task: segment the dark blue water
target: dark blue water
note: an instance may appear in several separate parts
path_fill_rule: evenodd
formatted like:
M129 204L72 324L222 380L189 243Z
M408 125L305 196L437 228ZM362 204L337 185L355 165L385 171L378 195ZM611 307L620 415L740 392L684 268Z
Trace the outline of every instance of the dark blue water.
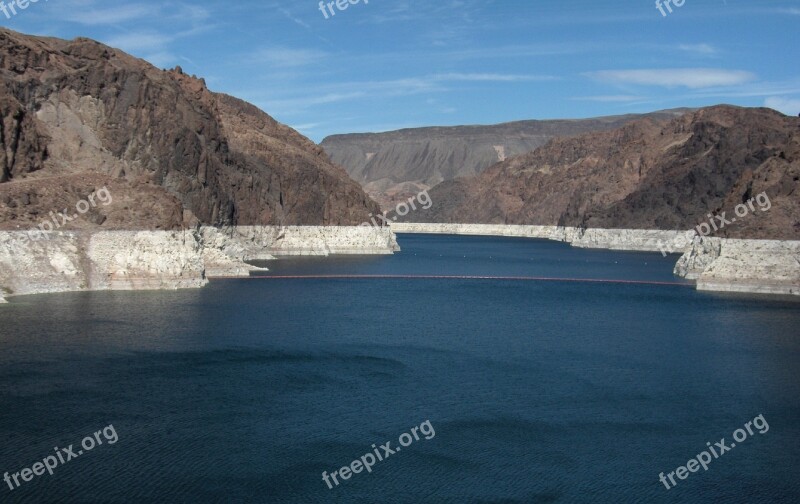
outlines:
M566 502L800 502L800 302L698 293L686 286L479 280L370 279L219 280L199 291L65 294L18 298L0 309L0 473L19 471L65 447L113 423L119 442L102 445L13 490L0 480L0 502L493 503ZM286 260L271 263L272 275L385 274L532 276L595 278L672 282L673 256L578 250L559 243L476 237L402 236L403 252L393 257ZM751 437L667 491L658 474L674 470L723 437L730 446L733 432L762 413L770 430ZM429 419L434 433L330 489L322 478L390 440L396 449L400 436Z

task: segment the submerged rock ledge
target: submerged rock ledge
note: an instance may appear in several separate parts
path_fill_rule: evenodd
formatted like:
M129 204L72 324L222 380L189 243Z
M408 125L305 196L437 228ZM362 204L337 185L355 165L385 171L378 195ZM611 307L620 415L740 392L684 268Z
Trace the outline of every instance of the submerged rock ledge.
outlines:
M706 291L790 295L800 295L800 241L749 240L696 237L694 231L633 230L629 229L582 229L569 227L513 225L471 224L394 223L391 229L397 233L445 234L518 237L546 239L569 243L575 247L630 251L660 252L664 246L669 253L671 244L686 244L673 252L683 253L674 270L676 275L695 281L698 290Z
M246 276L252 271L263 270L245 263L252 260L268 260L283 255L391 254L399 249L394 235L389 229L359 226L339 227L305 226L242 226L227 228L202 227L180 231L76 231L50 232L32 241L24 231L0 232L0 304L9 296L92 290L150 290L196 288L204 286L210 277Z

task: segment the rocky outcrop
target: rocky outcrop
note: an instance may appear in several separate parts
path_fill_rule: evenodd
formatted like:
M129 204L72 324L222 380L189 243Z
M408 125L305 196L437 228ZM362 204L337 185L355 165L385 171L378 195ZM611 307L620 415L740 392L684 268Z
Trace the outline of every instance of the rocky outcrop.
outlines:
M387 254L399 249L393 234L386 229L367 227L285 227L266 226L219 229L204 226L191 231L149 232L145 231L71 232L48 233L41 239L31 240L25 232L0 232L0 288L8 295L87 290L127 290L193 288L204 285L210 277L245 276L260 269L245 263L252 260L268 260L280 255Z
M699 238L691 243L686 249L676 264L674 271L675 275L691 280L697 280L702 274L714 261L720 257L722 240L720 239Z
M387 229L360 226L342 227L305 226L293 227L259 226L220 229L204 227L183 231L73 231L45 233L34 240L25 232L0 232L0 296L92 290L143 290L197 288L206 284L209 278L248 276L251 272L265 269L249 265L247 261L272 259L279 255L390 254L399 249L394 235Z
M477 176L445 182L429 191L433 206L410 213L405 219L417 222L447 222L501 224L529 224L608 229L691 229L709 220L709 214L726 212L729 219L734 217L734 209L759 194L766 194L772 207L751 209L746 216L715 232L716 237L755 239L799 239L800 232L800 118L785 116L773 110L718 106L692 112L664 124L650 119L635 121L616 130L554 140L533 152L497 164Z
M662 252L667 254L680 253L692 240L695 235L694 231L674 231L630 229L602 229L594 228L588 229L572 228L568 228L566 241L575 247L614 250L653 252ZM684 244L679 248L677 244Z
M698 291L739 292L790 295L800 295L800 241L740 240L735 239L703 238L695 241L690 248L680 259L675 268L675 274L696 281Z
M283 228L275 238L269 250L276 255L348 255L371 254L389 254L400 250L393 232L388 228L381 228L369 226L361 226L349 228L347 233L340 232L337 228L327 227L310 227L291 227Z
M664 123L687 111L686 108L646 114L603 117L591 119L563 120L520 121L495 125L417 128L381 133L333 135L324 139L321 145L336 163L345 167L352 178L361 183L367 192L387 210L416 193L455 178L476 175L497 162L532 151L554 138L568 137L590 132L615 129L634 120L647 117Z
M269 261L279 256L386 255L400 250L394 234L387 228L382 228L359 226L344 227L300 226L279 227L271 226L241 226L222 229L203 227L199 230L208 277L224 277L247 276L254 268L246 264L249 261Z
M180 68L166 72L122 52L88 39L65 40L27 36L0 27L0 229L10 230L35 228L52 214L71 209L98 188L109 187L114 204L94 208L92 214L66 223L61 230L175 230L198 223L219 226L264 225L357 225L379 208L343 170L332 163L322 149L253 106L235 98L210 91L203 80L183 73Z
M113 231L99 232L71 231L52 233L40 240L29 240L21 233L0 231L0 286L8 295L19 295L87 290L130 290L196 288L206 284L201 246L191 232L173 231Z

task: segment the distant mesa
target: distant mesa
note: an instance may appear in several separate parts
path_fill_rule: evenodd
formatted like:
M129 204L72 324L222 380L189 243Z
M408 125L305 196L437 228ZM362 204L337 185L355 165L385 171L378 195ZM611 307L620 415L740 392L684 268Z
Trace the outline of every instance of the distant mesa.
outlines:
M531 151L553 139L597 131L612 130L637 119L650 118L666 122L690 110L676 109L648 114L635 114L575 120L533 120L481 126L428 127L380 133L346 134L329 136L322 141L321 145L336 164L343 166L353 178L360 183L371 197L380 203L384 210L389 210L410 197L443 182L460 177L477 175L494 164Z

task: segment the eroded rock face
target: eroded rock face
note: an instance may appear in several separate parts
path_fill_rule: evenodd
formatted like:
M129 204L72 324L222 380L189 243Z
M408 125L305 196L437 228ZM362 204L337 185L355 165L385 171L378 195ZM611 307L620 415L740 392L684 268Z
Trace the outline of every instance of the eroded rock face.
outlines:
M38 225L51 211L59 212L102 186L111 189L114 204L96 208L92 219L77 219L62 229L179 229L183 224L236 225L354 225L368 220L369 214L379 211L377 205L312 142L243 101L209 91L203 80L183 74L182 70L163 71L122 52L87 39L64 40L28 36L0 28L0 229L22 229Z
M757 206L744 217L714 233L716 237L800 240L800 118L788 117L772 110L717 106L689 113L666 124L651 120L636 121L616 130L554 140L533 152L497 164L477 176L442 183L429 192L433 205L430 210L413 212L405 219L420 222L439 222L560 225L587 228L689 230L709 220L708 214L726 211L730 220L737 205L765 192L771 201L771 208L765 212Z
M19 295L87 290L129 290L195 288L206 284L201 245L191 231L110 231L102 232L69 231L49 234L41 239L31 240L23 232L0 232L0 288L10 295Z
M721 251L721 239L716 239L702 238L698 237L692 243L678 261L674 269L675 275L691 280L697 280L703 273L714 261L720 257Z
M0 231L0 297L32 294L92 290L141 290L195 288L203 286L213 277L249 276L250 272L264 269L250 265L247 261L272 259L279 255L321 255L342 254L387 255L399 250L394 234L389 229L366 226L247 226L223 228L202 226L189 230L147 231L70 231L50 232L34 238L22 231Z

